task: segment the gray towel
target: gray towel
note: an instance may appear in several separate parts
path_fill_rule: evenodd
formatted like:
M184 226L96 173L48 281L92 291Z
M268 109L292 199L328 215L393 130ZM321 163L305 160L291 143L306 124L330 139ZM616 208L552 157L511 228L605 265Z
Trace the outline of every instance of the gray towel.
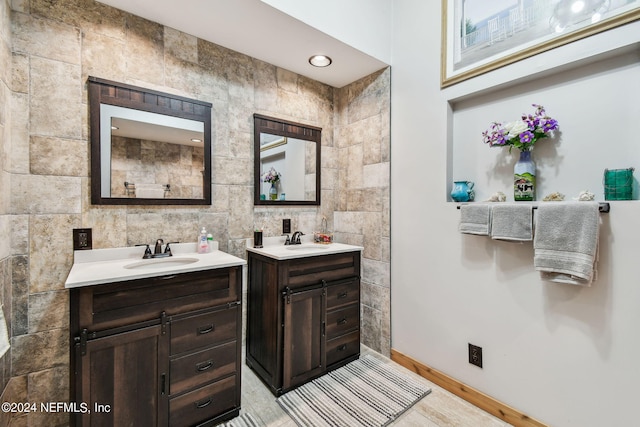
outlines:
M491 215L491 209L489 204L465 204L460 207L461 210L459 227L459 231L466 234L485 235L490 235Z
M491 235L492 239L514 241L531 241L533 238L533 207L529 204L497 204L492 208L491 217Z
M543 279L558 282L589 286L594 279L597 257L599 233L599 211L597 202L548 202L539 204L537 216L534 243L534 265L536 270L541 272Z

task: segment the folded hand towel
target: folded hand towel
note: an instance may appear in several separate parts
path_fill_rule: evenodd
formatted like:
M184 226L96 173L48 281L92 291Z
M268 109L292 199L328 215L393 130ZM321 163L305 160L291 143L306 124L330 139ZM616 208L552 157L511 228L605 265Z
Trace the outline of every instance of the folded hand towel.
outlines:
M480 235L489 235L490 231L490 227L491 209L489 204L466 204L461 206L461 210L459 227L459 231L462 233Z
M536 270L541 272L543 279L558 282L585 285L589 286L594 278L595 266L597 258L599 231L599 211L597 202L548 202L539 205L536 217L536 224L534 242L534 266Z
M491 218L491 235L492 239L500 240L519 241L531 241L533 238L533 210L532 205L527 204L523 205L511 204L496 204L492 207Z
M9 337L8 332L6 321L5 322L4 310L2 306L0 306L0 357L5 354L5 353L10 347Z

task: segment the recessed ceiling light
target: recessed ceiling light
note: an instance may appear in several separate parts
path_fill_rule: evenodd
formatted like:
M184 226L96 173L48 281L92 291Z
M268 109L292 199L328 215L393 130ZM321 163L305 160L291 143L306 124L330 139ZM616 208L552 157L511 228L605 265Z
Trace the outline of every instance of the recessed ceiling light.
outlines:
M118 130L119 128L119 127L112 125L111 128L113 130Z
M331 58L325 55L314 55L309 58L309 63L314 66L317 67L325 67L329 66L332 62Z
M192 138L191 141L195 143L199 143L203 141L202 140L197 138Z

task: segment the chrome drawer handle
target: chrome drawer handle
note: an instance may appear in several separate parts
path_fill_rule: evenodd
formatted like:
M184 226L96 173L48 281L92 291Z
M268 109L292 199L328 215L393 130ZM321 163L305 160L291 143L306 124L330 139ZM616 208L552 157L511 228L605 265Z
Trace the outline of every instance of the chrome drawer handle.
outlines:
M337 323L339 325L343 325L347 323L347 319L345 318L340 319Z
M202 372L207 370L213 367L213 363L212 359L207 361L196 364L196 368L197 372Z
M211 397L207 399L207 400L199 402L195 402L195 404L196 408L201 409L206 407L212 403L212 399Z
M206 334L214 330L214 326L213 324L209 324L211 325L204 326L197 328L197 335L201 335Z

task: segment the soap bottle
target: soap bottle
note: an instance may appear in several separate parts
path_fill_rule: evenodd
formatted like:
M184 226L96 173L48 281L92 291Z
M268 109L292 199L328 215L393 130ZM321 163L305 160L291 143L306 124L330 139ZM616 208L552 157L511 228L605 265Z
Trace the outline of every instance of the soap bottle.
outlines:
M208 251L211 252L213 251L213 247L214 243L213 237L211 233L207 234L207 239Z
M202 227L202 229L199 235L197 246L197 252L202 254L203 253L207 253L209 250L209 246L207 240L207 233L205 227Z

